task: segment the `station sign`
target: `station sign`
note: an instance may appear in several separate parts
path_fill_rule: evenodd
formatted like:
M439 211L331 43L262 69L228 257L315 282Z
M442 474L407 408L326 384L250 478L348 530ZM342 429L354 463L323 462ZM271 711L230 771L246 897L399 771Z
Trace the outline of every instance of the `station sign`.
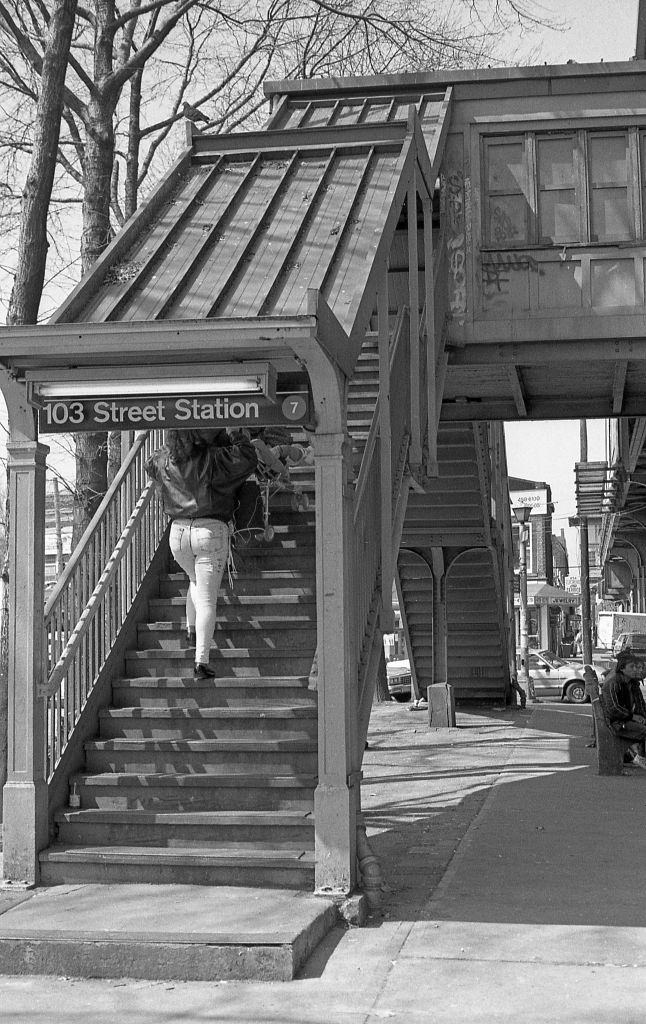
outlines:
M312 405L309 391L277 393L273 400L263 395L243 393L208 395L143 396L41 399L38 406L39 430L43 434L91 431L122 431L156 429L260 427L274 425L310 425L312 421Z

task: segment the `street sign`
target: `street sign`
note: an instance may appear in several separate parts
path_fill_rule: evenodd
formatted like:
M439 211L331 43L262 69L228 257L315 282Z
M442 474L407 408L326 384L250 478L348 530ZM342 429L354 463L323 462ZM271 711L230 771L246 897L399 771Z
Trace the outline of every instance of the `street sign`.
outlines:
M45 434L90 431L123 431L152 429L257 427L273 425L310 425L312 421L311 397L307 391L277 393L275 401L263 395L236 394L211 396L203 394L166 397L143 395L139 397L66 398L44 399L39 406L39 431Z

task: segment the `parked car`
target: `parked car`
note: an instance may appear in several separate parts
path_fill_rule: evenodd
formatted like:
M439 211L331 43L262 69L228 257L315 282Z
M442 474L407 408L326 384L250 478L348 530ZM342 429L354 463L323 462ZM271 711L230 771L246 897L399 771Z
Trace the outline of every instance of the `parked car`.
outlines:
M407 700L411 695L411 689L412 685L411 676L411 671L409 659L389 661L386 665L388 690L390 695L393 700Z
M585 692L585 684L581 668L555 655L551 650L529 650L529 673L533 683L536 697L554 697L573 703L585 703L587 699ZM594 666L600 679L604 670L603 666ZM518 678L522 686L522 678Z
M621 632L616 638L613 644L613 653L615 656L623 650L630 648L634 654L642 658L646 658L646 634L633 632Z

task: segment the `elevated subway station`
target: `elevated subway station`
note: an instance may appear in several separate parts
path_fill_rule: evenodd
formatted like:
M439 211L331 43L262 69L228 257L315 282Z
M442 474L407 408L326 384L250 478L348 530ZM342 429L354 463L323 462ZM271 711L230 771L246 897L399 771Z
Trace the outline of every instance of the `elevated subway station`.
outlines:
M644 226L646 63L505 69L271 84L272 113L264 131L214 136L193 133L176 164L46 326L4 329L1 342L2 384L10 418L11 600L9 772L4 794L4 875L15 882L176 881L214 885L252 878L259 884L344 895L355 887L362 759L383 633L390 630L392 583L397 584L415 691L449 681L458 701L506 701L514 662L511 529L503 429L504 420L610 417L622 423L636 464L645 365ZM168 426L192 425L191 415L204 425L284 423L313 445L314 470L300 480L311 499L307 514L276 500L276 537L251 547L233 587L224 591L211 661L219 676L214 692L193 687L181 638L182 583L168 562L164 522L142 466ZM95 429L137 429L137 438L97 516L44 607L44 427ZM239 416L245 387L257 390Z

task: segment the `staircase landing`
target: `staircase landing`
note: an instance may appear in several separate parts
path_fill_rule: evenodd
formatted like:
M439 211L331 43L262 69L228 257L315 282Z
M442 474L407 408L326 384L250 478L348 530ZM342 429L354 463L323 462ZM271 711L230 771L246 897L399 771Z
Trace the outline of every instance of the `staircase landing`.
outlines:
M337 906L330 900L294 891L218 886L131 884L123 885L90 884L44 887L17 899L15 894L0 893L0 975L41 974L91 978L125 978L198 981L228 980L289 981L338 919Z

